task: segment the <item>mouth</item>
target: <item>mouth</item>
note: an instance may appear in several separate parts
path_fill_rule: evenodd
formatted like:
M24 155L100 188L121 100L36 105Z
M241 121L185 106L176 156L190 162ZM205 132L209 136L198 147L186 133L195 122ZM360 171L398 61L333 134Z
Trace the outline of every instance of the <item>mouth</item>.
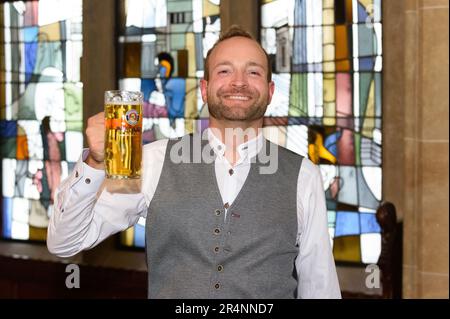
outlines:
M230 100L243 101L247 101L251 99L251 97L250 96L240 95L223 95L224 98Z

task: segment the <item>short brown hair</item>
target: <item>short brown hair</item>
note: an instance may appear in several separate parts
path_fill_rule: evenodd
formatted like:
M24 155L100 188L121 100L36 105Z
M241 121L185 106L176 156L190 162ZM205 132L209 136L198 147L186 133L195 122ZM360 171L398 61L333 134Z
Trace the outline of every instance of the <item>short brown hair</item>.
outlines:
M260 43L255 40L251 34L239 26L237 25L232 25L229 29L222 33L221 34L217 42L213 46L207 53L204 64L204 79L208 81L209 79L209 58L212 52L216 47L219 43L231 38L236 37L244 37L252 40L256 42L264 53L266 57L267 61L267 67L268 71L267 76L267 80L269 83L272 79L272 74L270 58L268 54L260 44Z

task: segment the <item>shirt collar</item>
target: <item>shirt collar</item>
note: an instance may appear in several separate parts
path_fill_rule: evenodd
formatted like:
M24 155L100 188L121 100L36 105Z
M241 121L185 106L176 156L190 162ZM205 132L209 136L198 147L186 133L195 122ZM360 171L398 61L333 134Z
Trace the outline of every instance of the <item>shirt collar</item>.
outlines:
M258 154L263 147L264 139L262 132L262 130L259 130L258 135L254 138L253 138L246 142L239 145L238 147L238 151L240 159L236 164L237 165L244 161L244 160L248 160L252 158ZM214 134L212 130L208 128L207 133L209 143L217 156L223 157L226 149L226 145Z

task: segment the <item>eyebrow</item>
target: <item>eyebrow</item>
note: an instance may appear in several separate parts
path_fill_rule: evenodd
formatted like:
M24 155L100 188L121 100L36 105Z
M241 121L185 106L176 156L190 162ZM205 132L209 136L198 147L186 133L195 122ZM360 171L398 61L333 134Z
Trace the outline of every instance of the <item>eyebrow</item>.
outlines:
M246 67L252 66L256 66L261 68L264 69L264 66L262 64L255 62L251 61L246 63ZM232 62L228 61L225 61L221 62L216 65L215 65L213 69L214 69L220 66L226 65L231 66L233 65Z

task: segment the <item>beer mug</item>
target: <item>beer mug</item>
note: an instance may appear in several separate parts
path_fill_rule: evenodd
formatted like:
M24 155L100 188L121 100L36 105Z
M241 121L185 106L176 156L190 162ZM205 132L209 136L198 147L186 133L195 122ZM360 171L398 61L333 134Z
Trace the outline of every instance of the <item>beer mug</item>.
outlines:
M142 112L143 96L141 92L136 92L120 90L105 91L105 168L107 178L120 179L127 179L140 178L141 174L142 148Z

